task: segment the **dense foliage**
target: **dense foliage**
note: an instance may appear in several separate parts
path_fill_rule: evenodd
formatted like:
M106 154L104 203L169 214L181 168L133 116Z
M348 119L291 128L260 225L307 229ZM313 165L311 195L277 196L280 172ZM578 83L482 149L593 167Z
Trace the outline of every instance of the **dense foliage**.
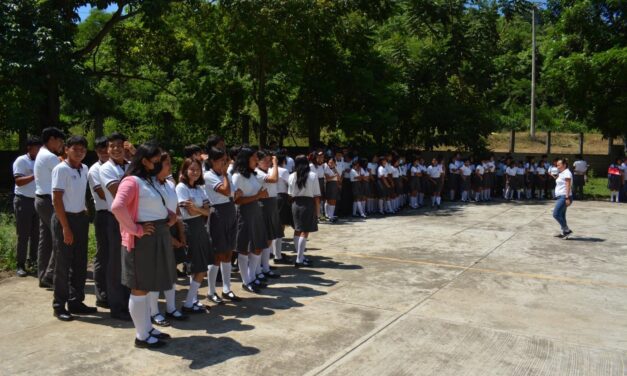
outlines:
M307 138L311 146L321 141L341 144L415 146L428 148L442 144L469 149L481 149L489 132L505 129L525 129L529 124L531 45L531 3L523 0L220 0L83 1L13 0L0 3L0 130L25 136L51 124L97 136L113 130L125 131L136 141L157 137L173 148L203 140L210 132L222 133L231 142L282 143ZM538 10L538 127L549 130L598 130L611 137L623 136L627 131L627 24L625 18L626 1L549 0ZM89 17L81 23L77 11L86 5L94 8ZM107 14L112 4L118 10Z

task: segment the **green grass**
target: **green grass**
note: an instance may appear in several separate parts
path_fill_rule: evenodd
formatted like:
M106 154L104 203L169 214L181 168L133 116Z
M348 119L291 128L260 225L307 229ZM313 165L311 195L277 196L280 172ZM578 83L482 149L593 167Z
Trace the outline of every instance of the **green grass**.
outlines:
M607 187L608 179L603 177L596 177L594 178L589 178L584 188L584 194L586 198L591 199L595 199L599 200L604 199L609 199L610 193L609 189Z
M12 214L4 213L0 213L0 271L15 270L16 266L16 246L17 242L14 216ZM93 225L89 225L89 230L88 253L89 260L93 260L96 252L96 245L95 234Z

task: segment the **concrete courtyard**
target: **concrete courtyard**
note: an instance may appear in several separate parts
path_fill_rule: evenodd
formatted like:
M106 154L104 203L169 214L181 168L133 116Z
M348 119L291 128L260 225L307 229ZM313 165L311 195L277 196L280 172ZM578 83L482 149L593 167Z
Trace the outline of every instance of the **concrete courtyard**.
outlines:
M0 375L44 374L49 375L180 375L184 374L241 375L627 375L627 206L598 202L576 202L568 211L569 224L575 232L569 241L554 238L558 226L551 216L552 202L446 205L438 213L426 210L408 211L398 216L322 225L309 243L308 255L317 265L311 269L278 268L283 277L260 295L244 294L235 281L233 290L245 299L240 303L216 307L209 313L163 330L174 337L166 347L153 351L133 348L133 324L110 320L106 311L65 324L52 317L51 292L39 289L33 277L0 281ZM183 299L188 286L181 279L177 299ZM94 304L93 285L89 280L87 304Z

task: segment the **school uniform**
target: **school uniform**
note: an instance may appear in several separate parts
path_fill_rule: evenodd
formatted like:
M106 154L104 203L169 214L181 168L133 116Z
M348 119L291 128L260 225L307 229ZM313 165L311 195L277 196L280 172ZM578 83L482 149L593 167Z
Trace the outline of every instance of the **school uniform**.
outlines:
M412 192L416 192L421 193L420 175L422 171L419 165L413 165L410 169L410 188Z
M293 227L293 220L291 210L291 204L289 200L288 191L289 171L285 168L279 167L279 179L277 183L277 202L279 214L279 218L281 225ZM337 199L339 199L340 192L338 187L337 194Z
M39 241L39 218L35 208L35 197L36 185L34 180L24 185L20 186L15 185L13 203L16 220L17 244L16 256L17 266L24 269L27 259L33 264L37 257L37 249ZM17 158L13 164L13 176L17 178L34 175L35 160L30 158L28 153Z
M461 191L466 193L470 190L471 186L471 179L472 169L468 166L463 165L465 166L460 167L461 187Z
M190 263L191 274L206 272L208 264L214 263L211 254L211 248L209 235L206 225L206 217L198 214L191 214L185 207L181 205L183 202L190 201L197 207L202 207L210 202L202 186L191 187L181 182L176 185L176 195L182 220L184 224L186 237L188 245L187 256Z
M427 169L427 175L429 176L428 185L428 190L429 194L433 195L441 192L441 176L443 172L440 164L435 166L431 165Z
M361 173L355 169L351 169L350 173L350 177L352 192L354 200L356 200L362 196L363 196L362 190L361 177Z
M100 178L100 184L104 192L107 205L107 212L102 212L105 218L107 233L109 244L108 262L106 268L107 297L112 316L116 316L128 310L128 300L131 293L126 286L122 284L122 260L121 245L122 241L119 222L111 211L112 204L114 199L108 188L115 184L119 184L123 178L129 163L125 162L121 165L116 164L111 158L99 167L98 171Z
M608 172L608 184L607 186L610 191L619 191L621 188L623 179L621 175L620 165L614 164L615 163L609 165Z
M394 191L397 196L399 196L403 194L403 190L401 180L401 173L399 167L394 167L393 165L391 176L392 174L392 179L394 183Z
M460 180L459 168L461 168L462 167L457 164L457 161L452 161L449 165L448 183L449 189L450 190L458 191L460 186ZM451 197L451 200L454 200L454 197Z
M209 231L213 253L223 254L235 250L237 225L235 204L233 202L232 195L234 191L231 179L228 175L226 177L229 181L231 192L228 196L217 192L217 191L224 182L225 177L216 173L213 168L204 174L205 188L206 195L212 207L209 220Z
M525 187L525 173L526 171L524 167L517 167L516 169L516 173L515 182L516 190L522 191ZM520 196L519 199L521 198Z
M307 178L305 186L300 189L297 185L297 173L291 173L288 184L288 194L293 198L292 211L295 232L314 232L318 231L317 217L315 211L315 203L314 198L321 195L318 184L316 184L317 176L314 172L310 172Z
M340 189L339 185L338 176L340 176L340 172L338 171L337 167L333 169L329 168L328 165L326 167L327 169L325 173L326 175L326 183L325 190L327 200L340 200ZM288 177L289 180L289 174Z
M52 171L51 178L51 188L53 192L61 192L63 205L69 226L73 235L73 241L71 245L65 244L62 225L55 212L51 219L53 247L55 255L53 308L56 310L65 309L65 305L68 304L70 311L84 301L85 295L84 290L87 273L87 261L89 220L86 213L85 198L87 187L87 180L88 168L83 164L78 168L74 168L66 161L57 165Z
M257 174L256 176L262 187L266 189L269 197L259 200L259 205L261 206L265 224L266 236L267 240L273 240L279 238L283 238L284 234L283 228L279 216L279 212L277 200L278 192L278 188L277 183L271 183L267 182L271 172L271 168L267 172L257 168L256 170Z
M324 164L319 165L313 164L315 163L310 163L310 167L311 171L315 172L317 176L318 181L321 194L321 198L325 199L325 182L324 177L325 173Z
M106 200L99 197L96 191L98 189L107 190L102 186L100 176L99 169L105 163L98 161L89 168L87 176L89 187L94 203L95 214L94 217L94 226L96 242L96 253L94 261L94 288L97 301L108 304L107 291L107 268L109 256L109 240L107 232L107 210L108 208Z
M35 208L39 218L39 234L37 263L38 267L38 278L41 283L52 283L54 267L54 255L52 251L52 244L51 221L53 210L51 194L52 171L60 162L59 158L44 146L39 151L36 157L33 170L35 178Z
M379 198L383 199L387 199L389 197L390 193L390 188L387 187L383 181L384 179L388 177L388 169L382 165L377 168L378 184L378 188Z
M369 181L370 174L368 170L363 168L360 171L360 176L364 179L360 182L361 186L362 195L366 197L366 198L371 196L371 193Z
M503 161L499 161L496 165L495 178L494 187L495 185L495 192L498 194L503 195L506 187L505 174L506 169L508 168Z
M544 164L540 163L536 168L536 172L534 176L535 177L535 181L534 185L536 190L537 190L539 198L544 198L544 188L546 184L546 170L544 166Z
M237 221L236 244L236 251L245 254L254 250L266 248L268 239L263 219L264 219L261 207L257 201L242 205L237 205ZM233 180L234 190L242 190L242 197L249 197L254 196L261 190L262 186L256 177L252 172L248 178L238 173L233 173Z

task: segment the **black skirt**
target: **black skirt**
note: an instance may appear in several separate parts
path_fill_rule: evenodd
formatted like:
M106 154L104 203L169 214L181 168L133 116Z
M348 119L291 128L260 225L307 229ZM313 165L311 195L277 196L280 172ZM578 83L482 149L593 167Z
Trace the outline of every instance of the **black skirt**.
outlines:
M266 248L268 240L264 223L264 219L261 207L257 201L244 205L239 205L237 208L237 220L236 243L236 251L242 253L247 253L256 250Z
M262 207L262 211L265 223L266 236L268 240L273 240L279 238L283 238L284 234L282 226L280 222L277 200L277 198L273 197L269 197L259 201L260 206Z
M421 188L420 177L416 176L411 176L410 179L410 188L412 192L420 192L421 190Z
M388 198L388 197L390 193L390 188L388 188L385 184L382 179L379 179L377 183L378 183L378 194L380 198Z
M353 199L355 199L362 196L363 195L362 182L360 181L352 181L352 187Z
M213 206L210 215L208 223L208 231L211 242L211 249L213 254L221 254L234 251L236 247L236 235L237 229L236 210L234 202L230 201L225 203L216 205Z
M314 232L318 231L317 220L317 216L315 212L315 203L314 198L300 196L294 198L292 205L292 212L294 223L294 230L300 232Z
M191 265L191 273L202 273L207 271L207 266L213 263L213 258L210 251L211 248L209 236L207 232L204 217L200 216L183 220L185 227L186 237L188 245L188 258Z
M471 176L460 176L461 182L461 191L469 191L471 186Z
M608 189L612 191L617 191L621 189L621 181L622 177L619 175L609 175L608 180Z
M403 193L403 188L402 179L400 178L394 178L394 183L395 193L398 195L402 195Z
M277 197L277 202L279 214L279 218L280 222L283 226L288 226L293 227L293 219L289 197L287 193L279 193Z
M318 181L320 190L321 198L324 199L326 198L326 194L325 189L326 185L325 184L325 179L323 178L318 178Z
M325 196L327 200L339 200L340 198L340 193L339 186L337 181L327 181L326 183L326 187Z
M140 238L135 237L135 247L129 252L126 247L122 246L121 250L122 256L122 284L131 289L147 291L163 291L171 289L176 280L176 267L169 229L166 220L151 221L155 226L155 230L153 234L149 235L145 235Z

